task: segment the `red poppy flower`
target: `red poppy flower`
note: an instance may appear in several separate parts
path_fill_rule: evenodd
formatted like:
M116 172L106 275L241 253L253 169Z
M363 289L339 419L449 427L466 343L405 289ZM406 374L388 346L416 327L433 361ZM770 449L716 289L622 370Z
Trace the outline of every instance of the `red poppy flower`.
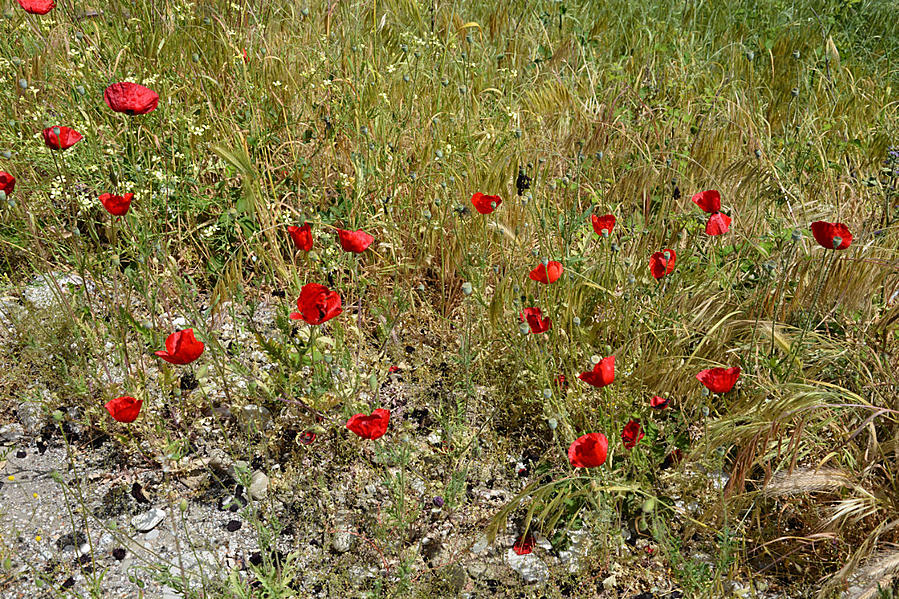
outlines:
M740 375L741 370L739 366L731 368L714 368L701 371L695 376L699 381L712 392L721 394L731 391L735 385Z
M660 279L673 271L676 257L674 250L666 249L667 250L656 252L650 256L650 268L653 278Z
M301 319L310 324L317 325L337 316L342 313L341 299L338 293L322 285L314 283L305 284L297 301L298 312L291 312L290 318L296 320Z
M155 355L172 364L184 365L195 361L204 351L205 345L196 339L192 328L174 332L168 336L165 342L166 350L155 351Z
M525 308L520 315L521 320L527 322L532 333L537 334L545 332L551 328L551 320L548 318L543 318L541 310L535 307L530 308Z
M472 196L471 201L477 211L481 214L490 214L503 202L499 195L484 195L483 193L477 192Z
M360 229L355 231L337 229L340 245L344 251L356 253L360 253L366 250L374 240L374 237L365 232Z
M534 269L529 274L529 278L535 281L547 284L553 283L559 279L564 269L561 263L556 261L550 261L545 265L541 264Z
M514 552L519 555L531 554L536 543L534 536L529 533L526 535L520 535L512 546Z
M133 115L149 113L157 108L159 97L156 92L144 86L129 82L119 82L108 86L104 92L104 100L113 111Z
M831 223L823 221L816 221L811 224L811 230L815 239L819 244L827 249L843 250L848 248L853 240L853 237L847 226L841 223ZM836 242L839 238L839 243Z
M2 191L8 195L14 191L16 180L14 176L6 172L0 171L0 191Z
M576 468L586 468L599 467L605 462L608 451L608 439L601 433L590 433L580 437L569 446L568 453L568 458L571 465Z
M133 397L127 396L122 396L114 399L106 403L105 407L109 413L116 421L124 423L132 423L137 417L142 405L142 400L137 400Z
M43 138L47 147L53 150L65 150L82 140L83 136L78 132L68 127L62 126L56 127L48 127L42 131ZM59 131L55 133L54 129Z
M111 214L115 216L122 216L127 213L134 195L133 193L127 193L123 196L113 195L115 194L105 193L100 196L99 199L106 210Z
M705 212L711 214L720 211L721 207L720 195L717 190L709 190L697 193L692 197L692 201L701 209Z
M391 365L388 370L388 374L393 374L399 372L399 367L395 365Z
M390 418L390 412L382 408L373 411L371 415L359 414L352 416L346 424L346 428L363 438L373 440L379 438L385 434Z
M691 199L697 206L710 215L706 225L706 233L709 235L719 235L727 232L731 223L731 218L720 212L721 204L719 191L715 190L708 190L695 194Z
M729 231L729 227L732 221L730 217L723 213L718 212L711 215L707 221L706 226L706 233L711 236L720 235Z
M564 374L560 374L556 376L555 381L557 385L560 389L567 389L568 383Z
M297 440L300 444L304 445L308 445L314 442L317 436L315 432L309 431L304 431L297 435Z
M46 14L56 6L54 0L18 0L18 2L23 9L28 13L42 15Z
M615 356L610 356L600 360L591 371L582 372L578 378L597 388L601 388L614 382L614 366Z
M621 435L624 446L627 449L632 449L644 436L644 432L639 421L630 420L622 431Z
M313 246L313 241L311 233L311 226L308 222L304 222L304 225L300 227L296 226L288 226L288 232L293 241L296 248L306 252L310 252Z
M592 215L591 219L593 228L596 234L602 236L604 230L610 235L616 222L616 218L613 214L608 214L603 216Z
M670 398L664 398L660 396L653 396L650 401L650 406L655 409L659 409L660 410L666 408L670 402Z

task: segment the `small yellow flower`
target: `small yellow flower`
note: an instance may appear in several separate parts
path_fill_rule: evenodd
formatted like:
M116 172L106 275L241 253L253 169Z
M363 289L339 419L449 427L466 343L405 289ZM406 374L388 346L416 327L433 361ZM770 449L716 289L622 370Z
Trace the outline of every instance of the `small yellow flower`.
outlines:
M14 481L15 480L13 475L10 475L6 478L10 481Z
M42 539L43 538L39 535L38 534L35 538L36 543L37 542L40 542Z

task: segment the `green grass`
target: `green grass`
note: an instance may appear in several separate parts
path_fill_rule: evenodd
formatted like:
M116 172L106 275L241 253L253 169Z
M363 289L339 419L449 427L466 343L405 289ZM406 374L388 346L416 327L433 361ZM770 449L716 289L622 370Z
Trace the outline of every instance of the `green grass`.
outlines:
M505 517L559 540L567 526L612 539L629 522L658 544L682 587L697 594L718 592L730 577L770 576L786 587L835 589L898 538L887 523L896 520L896 278L899 159L887 164L889 146L899 146L899 30L891 1L512 2L147 2L89 4L61 0L46 17L27 15L13 2L0 25L0 167L19 179L0 216L0 281L9 295L41 272L70 271L96 282L93 292L71 296L54 313L17 318L15 342L0 353L6 371L0 395L24 398L38 378L56 395L81 404L88 422L117 436L130 452L166 451L193 434L190 415L202 413L219 389L227 406L266 405L279 421L326 433L337 464L359 459L340 426L353 413L381 407L378 393L391 365L405 361L419 401L432 409L445 450L436 478L453 509L464 509L467 472L506 461L504 455L480 451L480 440L535 458L528 484L490 525L500 531ZM208 346L196 369L200 389L181 395L178 370L151 357L172 330L173 316L183 316ZM287 317L303 283L320 282L341 293L345 310L310 342ZM387 476L390 530L369 530L390 559L407 560L406 530L422 516L406 504L406 469ZM106 85L129 78L160 93L158 110L132 119L109 111L101 99ZM104 401L126 393L155 406L172 393L181 398L178 428L151 408L129 430L107 418ZM762 494L772 475L823 466L847 473L848 487ZM597 471L571 471L564 452L575 437L600 430L610 438L609 462ZM717 188L734 226L724 237L708 238L692 194ZM834 257L815 244L807 228L814 219L846 223L855 235L852 247ZM724 365L744 369L738 389L722 397L706 395L694 377L700 369ZM576 380L594 356L616 355L616 382L599 392ZM59 156L40 143L41 128L70 125L86 139ZM335 227L368 230L377 242L361 256L342 253L334 238ZM403 436L414 428L394 421L386 439L395 462L425 468ZM128 216L114 223L96 198L105 191L136 193ZM554 327L542 336L519 333L518 312L538 305ZM676 270L659 284L648 274L649 255L667 247L677 251ZM541 287L526 276L544 258L562 261L566 271L556 284ZM261 435L248 446L269 460L290 460L296 448ZM312 222L315 247L309 255L294 252L285 227ZM639 418L648 434L632 452L621 448L619 431L630 418ZM502 196L502 205L490 216L476 214L468 200L475 191ZM611 239L598 238L589 225L592 213L618 217ZM250 333L248 340L222 341L222 314ZM426 582L413 576L380 596L415 595ZM247 311L267 297L277 313L261 326ZM797 509L801 526L789 534L769 518ZM275 367L250 367L245 357L260 348ZM649 397L672 396L671 410L654 413ZM690 560L697 547L715 555L713 568ZM730 473L729 486L716 490L705 473ZM529 191L516 193L519 170L532 177ZM238 455L249 447L232 438L228 450ZM109 368L125 372L120 383L109 384ZM820 551L824 530L837 548ZM666 469L675 448L685 460ZM269 570L271 588L288 588Z

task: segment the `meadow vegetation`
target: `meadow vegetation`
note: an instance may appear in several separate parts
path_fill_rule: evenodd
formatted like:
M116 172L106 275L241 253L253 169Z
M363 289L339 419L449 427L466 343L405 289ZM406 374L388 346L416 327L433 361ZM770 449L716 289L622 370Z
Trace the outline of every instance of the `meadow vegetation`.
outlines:
M899 26L890 0L654 0L465 2L437 0L83 2L62 0L46 15L27 14L15 1L5 0L0 39L0 169L17 178L0 204L1 417L12 422L23 402L36 402L61 435L70 418L114 446L124 463L165 464L189 458L204 441L272 475L272 497L303 486L324 497L337 491L328 471L363 471L387 491L375 518L358 525L360 560L388 566L353 592L370 596L453 596L479 587L422 564L420 533L432 510L460 515L459 531L494 541L537 534L559 552L582 530L594 540L591 558L575 573L551 572L550 592L516 582L494 593L610 597L652 559L684 596L886 596L899 569L899 396L896 392L899 315ZM250 573L191 587L193 596L274 597L310 596L298 590L305 573L290 566L296 547ZM318 325L290 315L304 286L316 282L339 294L343 312ZM158 108L140 116L116 113L103 102L105 88L124 80L158 92ZM169 364L153 355L173 332L191 327L206 349L192 365ZM570 443L593 431L606 434L609 454L600 468L571 468ZM345 430L348 418L380 408L392 411L385 436L367 441ZM846 224L853 238L846 250L822 248L809 229L813 220ZM706 215L690 198L717 189L730 230L708 236ZM711 393L695 376L715 366L742 369L733 391ZM471 512L473 481L508 491L494 510ZM121 395L144 402L134 423L114 421L103 405ZM47 149L40 132L70 126L85 138L64 152ZM260 501L246 516L266 539L284 529ZM614 355L614 383L597 388L577 376ZM375 238L363 253L343 251L335 230L363 230ZM98 197L133 192L128 214L113 217ZM667 250L677 257L664 277L653 276L649 258ZM313 249L298 250L287 229L310 223ZM563 267L557 281L543 285L528 274L555 261ZM521 312L536 306L552 323L537 334ZM271 427L246 428L235 414L270 414ZM409 486L413 475L424 480L434 504L423 506ZM626 449L621 432L632 419L644 435ZM471 200L476 192L500 197L482 214ZM594 230L591 216L615 215L611 231ZM44 284L51 298L38 306L25 291Z

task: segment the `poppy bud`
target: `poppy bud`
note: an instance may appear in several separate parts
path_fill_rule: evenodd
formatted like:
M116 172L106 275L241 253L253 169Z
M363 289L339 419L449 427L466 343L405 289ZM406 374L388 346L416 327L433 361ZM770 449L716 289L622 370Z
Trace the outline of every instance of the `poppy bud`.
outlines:
M519 329L522 334L526 334L530 331L528 324L525 322L521 322L519 326Z
M448 79L444 77L441 81L441 85L445 87L449 84L449 80Z
M306 17L309 16L309 9L304 7L301 11L302 16Z
M407 83L410 82L411 79L409 75L408 74L404 74L403 77L403 81Z
M548 388L546 388L543 390L543 394L544 398L549 399L550 399L552 395L552 391Z
M198 63L200 61L200 57L198 53L194 52L192 55L192 60L194 63Z
M791 239L793 242L797 242L801 240L802 238L802 232L798 229L794 229L791 235Z
M746 53L746 58L750 61L754 60L755 55L754 51L750 50L749 49Z
M762 153L760 149L756 149L754 153L757 158L761 158Z
M579 317L574 317L572 321L573 325L575 326L579 326L581 325L581 321Z
M23 89L23 90L28 88L28 83L26 79L22 78L23 79L19 79L18 83L21 89Z
M550 418L547 422L548 425L551 430L555 430L556 429L558 425L558 421L554 418Z
M463 294L467 296L471 295L473 290L470 282L464 282L462 285L462 290Z
M329 354L327 354L323 356L323 360L328 364L332 363L333 359L333 357Z
M179 504L179 508L182 513L186 512L188 508L188 503L186 499L182 498Z
M443 158L444 154L442 150L438 149L435 152L435 158L439 160L439 159Z

